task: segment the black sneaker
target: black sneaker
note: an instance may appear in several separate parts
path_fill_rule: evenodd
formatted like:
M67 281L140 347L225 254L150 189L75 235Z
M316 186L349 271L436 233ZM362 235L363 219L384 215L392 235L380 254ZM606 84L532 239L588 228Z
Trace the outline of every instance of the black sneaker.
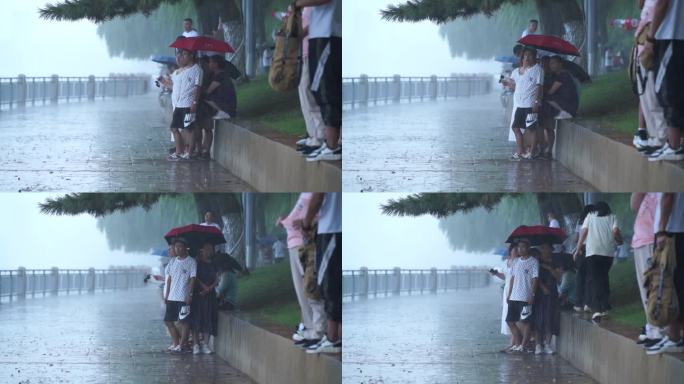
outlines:
M297 346L301 347L305 349L320 342L320 339L306 339L293 343Z
M299 150L297 151L301 153L304 155L308 155L320 148L320 146L306 146Z
M649 348L660 342L663 339L646 339L645 341L640 344L645 348ZM639 342L636 343L639 344Z

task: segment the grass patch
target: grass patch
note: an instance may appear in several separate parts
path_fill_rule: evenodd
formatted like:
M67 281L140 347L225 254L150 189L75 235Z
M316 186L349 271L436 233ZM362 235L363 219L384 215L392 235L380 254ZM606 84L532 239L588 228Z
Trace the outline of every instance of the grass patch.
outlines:
M632 133L638 125L638 98L632 91L626 72L621 71L607 74L594 78L592 83L580 86L580 97L579 116L586 119L595 121L603 127L625 133Z
M238 281L238 307L242 310L257 314L279 324L290 326L299 324L299 308L293 286L289 263L284 262L256 269L248 276L241 277Z
M299 98L297 90L284 93L277 92L270 88L267 77L264 75L256 77L249 82L238 86L237 93L238 117L247 120L253 121L276 131L291 135L297 136L305 133L305 125L299 102Z
M640 298L640 294L637 282L633 256L625 260L614 264L611 269L609 274L611 294L611 303L613 307L611 314L612 319L622 324L639 328L645 324L646 318Z

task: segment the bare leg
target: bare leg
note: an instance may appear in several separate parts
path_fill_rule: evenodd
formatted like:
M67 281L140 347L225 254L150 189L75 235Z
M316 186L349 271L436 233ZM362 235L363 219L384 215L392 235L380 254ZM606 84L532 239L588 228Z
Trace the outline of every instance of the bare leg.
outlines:
M172 128L172 132L174 139L176 149L176 153L177 155L181 155L183 153L184 149L184 143L181 135L178 128Z
M682 137L680 129L677 127L669 127L668 134L669 132L669 141L670 145L673 149L677 149L682 146L681 145L681 141Z
M522 336L521 337L521 332L519 328L517 326L516 322L511 322L507 321L507 323L511 332L512 342L513 345L520 345Z
M523 137L522 132L520 128L512 128L515 136L517 151L517 153L522 155L524 152L523 141Z
M341 128L331 127L327 126L325 127L326 139L326 143L327 147L333 150L337 149L340 137Z
M523 322L522 325L522 331L523 335L522 340L522 345L525 346L529 341L531 332L530 331L530 324L526 322Z
M202 148L202 152L209 153L212 145L213 139L213 132L211 127L207 128L209 129L203 129L204 136L203 137Z
M189 325L187 321L182 321L180 326L181 328L181 338L180 342L183 347L186 343L187 343L189 334Z
M172 338L173 342L173 346L175 346L179 345L179 333L176 327L175 326L174 322L168 321L164 322Z
M341 335L340 330L341 332L341 323L336 322L332 320L328 320L327 323L327 336L328 340L334 343L338 341L340 339Z

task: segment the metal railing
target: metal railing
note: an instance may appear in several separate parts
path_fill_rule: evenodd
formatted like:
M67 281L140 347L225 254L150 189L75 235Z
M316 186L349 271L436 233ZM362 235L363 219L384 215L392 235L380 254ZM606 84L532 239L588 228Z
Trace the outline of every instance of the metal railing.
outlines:
M358 297L398 295L404 293L433 293L444 291L467 288L474 288L487 286L491 280L489 272L484 268L420 269L399 269L401 268L370 270L364 267L359 270L343 270L342 292L344 297Z
M491 92L493 80L492 75L453 75L449 77L428 76L410 77L403 77L399 75L388 77L370 77L362 74L359 78L343 78L342 94L343 104L352 108L371 105L443 99L484 94Z
M0 302L4 300L12 301L29 297L76 293L136 288L144 286L144 278L148 271L136 269L109 269L105 270L87 269L61 269L57 268L47 269L30 269L20 268L16 270L0 270Z
M99 77L92 76L82 77L62 77L55 75L48 77L27 77L22 74L15 78L0 77L0 109L4 107L9 108L38 104L55 103L62 101L74 101L102 99L116 97L125 97L147 93L149 89L150 78L138 76L121 76Z

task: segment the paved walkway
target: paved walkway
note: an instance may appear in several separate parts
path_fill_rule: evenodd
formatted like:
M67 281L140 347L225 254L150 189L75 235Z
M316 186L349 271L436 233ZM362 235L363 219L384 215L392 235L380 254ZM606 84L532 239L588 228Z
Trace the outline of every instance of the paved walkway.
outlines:
M487 95L430 102L395 105L383 105L344 111L344 132L345 156L343 160L343 190L351 192L375 192L386 191L409 192L462 192L502 191L521 192L527 191L584 192L594 190L592 186L572 173L556 161L543 160L527 161L513 161L508 158L515 150L515 144L508 141L508 131L503 122L503 108L496 93Z
M0 183L3 191L128 192L205 192L248 191L253 188L213 161L170 162L166 159L170 142L169 120L163 114L155 91L144 96L66 103L0 111L0 131L5 145L0 153Z
M0 382L11 384L66 383L213 383L253 384L249 378L224 362L217 355L171 355L164 350L171 343L162 324L163 310L159 288L151 286L134 290L30 299L0 306Z
M515 355L503 354L498 351L508 343L507 337L500 335L501 295L500 284L494 284L486 288L466 289L445 293L372 299L343 303L344 319L343 382L350 384L431 383L563 383L585 384L596 383L558 356Z

